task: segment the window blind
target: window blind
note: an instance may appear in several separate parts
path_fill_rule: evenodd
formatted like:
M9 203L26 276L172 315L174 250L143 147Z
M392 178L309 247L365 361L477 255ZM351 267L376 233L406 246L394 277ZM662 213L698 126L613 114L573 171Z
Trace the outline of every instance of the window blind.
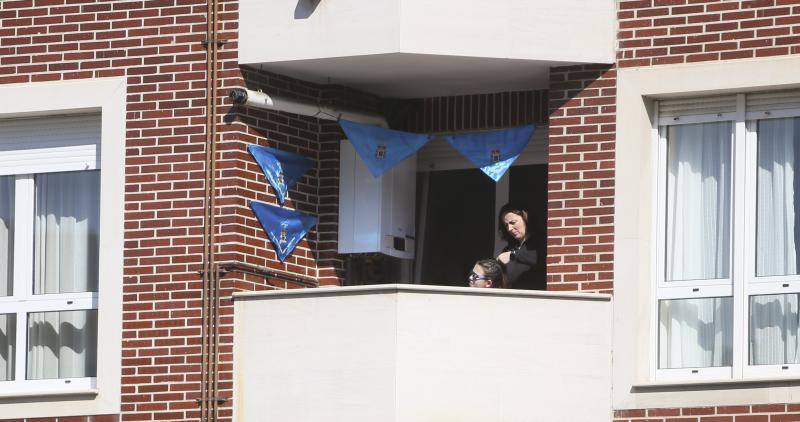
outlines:
M96 169L100 167L100 151L101 121L99 113L90 115L72 115L0 120L0 175L40 173Z

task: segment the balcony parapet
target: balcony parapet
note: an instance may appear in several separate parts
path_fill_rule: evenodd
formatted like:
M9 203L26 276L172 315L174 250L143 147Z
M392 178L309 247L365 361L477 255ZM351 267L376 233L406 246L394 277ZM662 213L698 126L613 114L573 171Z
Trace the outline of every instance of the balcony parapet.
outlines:
M279 420L306 421L435 421L448 420L469 421L562 420L567 413L573 422L611 419L611 296L600 294L522 291L410 285L380 285L241 293L235 294L234 355L234 407L238 421ZM576 397L580 397L581 406L574 406Z

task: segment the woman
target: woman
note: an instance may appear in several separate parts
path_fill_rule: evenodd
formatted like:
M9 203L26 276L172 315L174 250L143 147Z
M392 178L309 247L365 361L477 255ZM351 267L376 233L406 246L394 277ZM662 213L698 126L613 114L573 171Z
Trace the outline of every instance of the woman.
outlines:
M509 287L516 289L529 289L546 290L544 280L538 280L536 276L537 254L534 243L530 238L530 232L528 228L528 214L526 210L512 204L507 204L502 207L498 216L500 234L508 244L496 258L505 268Z
M489 288L502 288L506 287L506 280L501 266L495 259L486 259L477 261L468 278L470 287Z

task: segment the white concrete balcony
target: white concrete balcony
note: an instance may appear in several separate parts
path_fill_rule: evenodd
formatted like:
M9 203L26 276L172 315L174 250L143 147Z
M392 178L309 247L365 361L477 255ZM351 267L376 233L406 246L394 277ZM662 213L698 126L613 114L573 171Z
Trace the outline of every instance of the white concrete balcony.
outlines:
M386 421L390 422L459 421L593 421L611 420L611 299L607 295L400 285L369 286L244 293L235 295L234 358L234 409L236 421Z
M240 5L239 64L258 65L267 70L317 82L343 84L387 97L406 98L547 88L549 66L588 63L614 63L615 0L264 0L241 0Z

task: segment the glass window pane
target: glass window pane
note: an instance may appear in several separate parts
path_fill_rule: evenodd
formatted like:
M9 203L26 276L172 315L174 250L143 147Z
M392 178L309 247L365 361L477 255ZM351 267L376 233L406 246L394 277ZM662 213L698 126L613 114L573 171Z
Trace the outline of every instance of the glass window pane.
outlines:
M731 297L719 297L717 298L680 299L663 300L659 301L659 369L732 366L732 343L733 301Z
M800 363L800 347L798 347L798 302L800 294L792 293L790 294L760 295L750 297L750 327L749 350L749 361L750 365L791 364Z
M97 310L80 310L75 311L40 312L28 314L27 379L44 379L90 377L96 377L97 327Z
M0 314L0 381L7 381L14 380L15 362L16 326L16 314Z
M15 178L12 176L2 176L0 179L0 296L9 296L13 294L13 275L14 219L15 197Z
M34 274L34 294L81 292L96 292L98 284L99 194L99 171L75 172L40 174L35 176Z
M800 162L800 118L760 120L758 124L757 216L756 275L761 276L790 275L798 274L800 233L799 214L796 212L800 198L796 193L800 188L800 172L794 172L795 165Z
M731 153L732 126L730 122L670 126L668 131L667 218L666 223L667 251L666 280L689 280L727 278L729 274L730 250Z

